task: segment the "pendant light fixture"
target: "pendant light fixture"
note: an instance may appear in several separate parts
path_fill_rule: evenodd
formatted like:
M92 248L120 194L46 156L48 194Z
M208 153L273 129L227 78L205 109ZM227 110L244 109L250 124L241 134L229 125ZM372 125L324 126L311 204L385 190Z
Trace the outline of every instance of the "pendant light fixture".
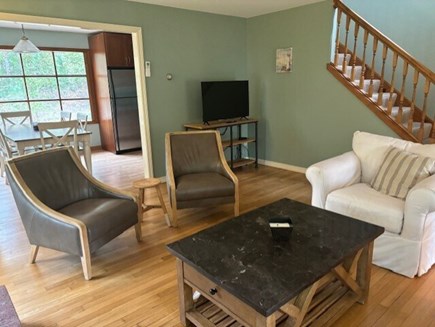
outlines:
M21 38L18 42L13 49L14 52L21 53L36 53L40 51L26 36L24 30L23 24L21 24L22 30L22 34L23 34Z

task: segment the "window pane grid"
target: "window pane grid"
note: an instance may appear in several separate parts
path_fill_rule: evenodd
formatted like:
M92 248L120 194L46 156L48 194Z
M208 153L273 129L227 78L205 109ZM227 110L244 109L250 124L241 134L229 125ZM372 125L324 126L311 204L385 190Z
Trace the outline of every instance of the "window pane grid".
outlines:
M35 121L43 121L50 120L50 112L52 112L51 118L58 117L58 110L64 110L64 105L67 105L68 109L75 108L74 112L86 112L90 118L92 114L90 103L88 77L86 74L85 53L82 51L41 51L39 56L27 54L16 54L19 58L18 63L13 61L11 65L4 64L0 69L0 88L4 91L2 96L0 93L0 111L8 111L7 105L10 104L10 111L14 111L16 106L20 106L20 103L25 104L35 117ZM0 57L3 59L10 57L15 58L10 51L0 50ZM12 69L7 68L13 64L15 64L13 71L14 75L7 75ZM13 83L9 83L15 79L15 90ZM16 75L21 68L21 75ZM43 108L45 102L48 108ZM1 82L4 79L4 88ZM59 69L63 70L59 75ZM22 86L18 85L21 81Z

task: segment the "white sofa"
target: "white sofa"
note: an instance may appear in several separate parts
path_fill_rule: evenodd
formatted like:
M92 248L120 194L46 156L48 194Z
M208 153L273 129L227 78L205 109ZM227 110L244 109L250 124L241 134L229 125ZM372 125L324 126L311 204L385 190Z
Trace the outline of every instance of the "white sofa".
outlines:
M371 188L370 183L379 169L387 149L391 146L413 153L428 157L435 158L435 144L429 145L424 145L398 139L358 131L354 133L351 151L336 157L314 164L307 169L306 175L312 186L312 205L384 227L385 231L374 243L373 263L380 266L409 277L420 276L427 272L435 262L435 174L427 177L412 187L404 200L381 193Z

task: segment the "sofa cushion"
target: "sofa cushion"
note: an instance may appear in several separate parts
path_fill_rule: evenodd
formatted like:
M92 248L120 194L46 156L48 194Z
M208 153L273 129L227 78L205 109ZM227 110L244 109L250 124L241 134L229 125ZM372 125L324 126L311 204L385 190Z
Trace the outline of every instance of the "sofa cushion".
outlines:
M360 160L361 164L361 174L362 172L361 181L364 183L371 183L377 172L381 164L387 150L391 146L393 146L404 151L407 144L411 142L395 138L373 134L358 131L353 134L352 149Z
M370 185L376 190L385 194L403 199L405 198L409 190L418 182L432 174L435 166L435 159L422 156L390 147L387 151L383 161L379 168L378 172Z
M352 148L353 150L361 162L361 168L362 172L361 181L364 183L370 183L373 179L378 171L387 150L390 146L413 153L433 158L435 158L435 144L421 144L390 137L363 132L357 131L353 134Z
M198 173L196 174L190 174L179 176L176 180L176 195L177 201L186 201L209 198L231 196L235 193L234 183L229 179L218 173Z
M370 223L384 227L389 232L399 234L401 231L403 222L405 201L400 199L383 194L375 190L365 183L359 183L331 192L327 197L325 209Z

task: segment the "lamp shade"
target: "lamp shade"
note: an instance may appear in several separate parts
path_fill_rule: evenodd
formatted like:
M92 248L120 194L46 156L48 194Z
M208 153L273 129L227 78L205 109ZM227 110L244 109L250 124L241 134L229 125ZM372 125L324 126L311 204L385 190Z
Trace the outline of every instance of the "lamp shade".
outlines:
M14 52L21 53L36 53L40 51L30 40L26 37L23 24L21 24L22 33L22 37L21 38L13 49Z
M13 49L14 52L23 53L35 53L40 51L24 34Z

